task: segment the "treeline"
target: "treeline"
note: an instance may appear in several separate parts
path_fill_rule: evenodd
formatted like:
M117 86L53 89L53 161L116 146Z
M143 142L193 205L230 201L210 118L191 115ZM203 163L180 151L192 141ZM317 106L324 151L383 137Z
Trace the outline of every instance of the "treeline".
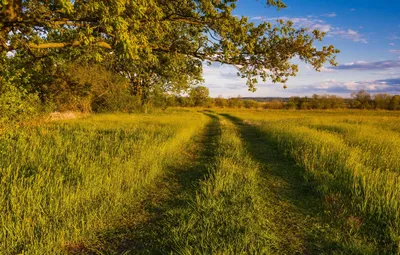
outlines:
M314 95L310 97L293 97L288 100L277 100L262 102L236 97L227 99L222 97L210 98L208 89L203 86L192 86L186 89L186 93L174 92L162 86L153 86L141 95L136 94L130 80L120 75L110 71L102 65L64 64L48 63L48 68L37 71L17 68L22 63L27 66L25 59L16 57L8 59L7 66L2 66L4 76L0 76L0 123L25 120L46 112L61 111L102 112L123 112L127 113L149 111L155 109L165 109L169 107L201 107L271 109L297 109L301 110L322 109L342 109L346 108L359 109L371 109L400 110L400 95L378 94L372 95L363 90L351 94L351 98L347 99L333 95Z
M218 98L203 97L201 100L194 98L191 96L167 95L165 107L206 107L211 108L215 107L220 108L251 108L258 109L256 108L273 109L285 109L285 103L281 101L276 100L269 102L260 102L253 100L244 99L239 96L237 97L230 98L216 97Z
M366 109L377 109L396 110L400 110L400 95L380 94L376 94L372 95L362 89L361 91L352 93L351 96L352 99L349 102L349 108Z
M360 109L400 110L400 95L380 94L376 94L372 95L364 90L359 91L351 93L351 98L347 99L333 95L317 95L315 94L311 97L293 97L285 104L285 108L294 109L310 110L311 109L339 109L343 108Z
M400 95L380 94L372 95L363 90L351 94L351 98L345 98L334 95L319 95L315 94L311 97L292 97L288 100L282 100L276 99L271 101L263 102L255 101L257 100L244 99L239 96L237 97L227 99L222 97L212 98L208 98L208 90L201 86L197 88L202 88L203 93L192 93L187 96L171 95L166 95L164 101L164 107L203 107L234 108L274 109L295 109L299 110L338 109L370 109L393 110L400 110Z

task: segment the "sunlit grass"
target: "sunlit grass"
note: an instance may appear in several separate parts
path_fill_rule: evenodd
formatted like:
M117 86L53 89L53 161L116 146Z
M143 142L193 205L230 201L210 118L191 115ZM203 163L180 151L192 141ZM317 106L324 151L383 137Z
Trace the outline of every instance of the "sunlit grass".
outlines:
M0 254L65 254L69 251L82 252L84 247L88 247L94 252L106 249L99 235L127 224L135 225L138 207L143 214L143 202L151 185L159 181L182 190L176 193L185 196L185 204L174 207L167 203L162 206L169 214L154 215L158 217L176 217L163 220L165 237L160 237L155 233L144 236L151 238L162 238L162 249L182 254L285 254L307 252L306 246L315 251L351 251L364 254L399 254L400 236L400 113L384 111L314 111L213 109L203 113L198 110L172 109L164 113L121 115L116 114L94 115L84 118L37 124L3 130L0 135ZM201 158L190 164L184 153L191 146L201 152ZM178 167L170 177L194 181L184 185L165 177L165 172ZM310 202L310 206L320 202L322 209L311 216L304 207ZM275 148L289 160L275 156L263 157L256 153L272 153ZM299 206L295 200L304 193L308 200ZM193 178L188 177L194 168L205 172L208 165L208 174L193 173ZM154 240L140 240L149 246ZM295 179L289 184L291 170ZM287 197L287 193L297 193L291 198ZM286 173L279 177L280 168ZM314 198L305 193L313 192ZM304 191L303 182L308 182ZM134 248L126 247L134 253Z
M381 251L387 253L397 253L400 242L400 192L399 135L394 129L394 124L400 120L398 113L384 112L380 114L376 112L358 112L348 111L328 113L318 112L276 112L235 113L250 125L256 125L264 134L277 143L280 148L306 170L305 174L310 181L314 182L320 193L324 195L329 203L336 204L333 212L356 222L356 229L372 238ZM389 124L386 126L382 125L381 120Z
M186 212L187 217L177 228L173 229L175 248L178 254L268 254L278 247L278 241L273 229L273 224L270 220L270 213L258 187L260 178L259 167L246 150L235 126L229 121L221 119L221 134L217 142L217 149L215 157L215 163L210 168L208 177L201 184L198 192L192 203L192 207Z
M52 123L47 125L17 129L3 133L0 138L0 222L2 226L0 236L0 254L56 254L85 240L95 239L96 233L106 229L122 219L125 214L134 209L135 201L140 194L141 189L161 175L165 169L185 148L185 144L202 129L207 119L201 114L194 112L156 115L98 115L83 119Z

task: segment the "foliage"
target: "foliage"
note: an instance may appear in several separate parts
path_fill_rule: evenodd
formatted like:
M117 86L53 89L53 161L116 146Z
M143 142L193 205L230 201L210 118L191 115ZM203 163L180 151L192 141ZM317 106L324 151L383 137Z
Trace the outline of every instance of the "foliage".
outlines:
M218 96L218 97L214 99L214 103L216 107L223 108L225 108L227 106L227 102L226 101L222 96Z
M392 97L389 105L389 110L400 110L400 96L398 95L396 95Z
M19 88L12 84L0 78L0 125L18 121L28 120L34 117L38 114L40 110L40 106L38 97L34 94L28 94L26 90Z
M333 95L318 95L314 94L312 97L311 102L311 108L314 109L334 109L345 108L345 102L343 98Z
M278 100L274 100L270 102L266 102L263 106L264 109L284 109L285 107L285 103L281 101ZM287 108L289 108L288 105Z
M164 93L181 94L202 82L202 64L216 62L233 65L238 69L238 75L246 79L249 90L255 91L255 85L259 79L285 83L290 76L297 74L298 67L290 62L295 56L319 70L326 61L335 64L335 54L339 52L332 46L325 46L319 49L313 46L325 36L319 31L309 31L305 28L294 28L292 22L280 20L275 23L265 22L259 25L249 22L248 17L238 17L233 14L237 0L221 1L210 0L198 1L165 0L133 1L122 0L85 2L65 0L50 1L28 0L0 0L0 75L8 81L14 80L29 93L37 94L46 107L54 106L54 110L105 111L107 110L129 112L139 108L146 109L151 106L165 108L168 104ZM196 102L190 99L180 99L183 106L202 105L210 107L214 104L211 99L206 103ZM267 0L265 6L274 6L279 9L287 7L281 0ZM109 78L115 87L104 93L98 93L100 87L111 87L103 78ZM121 85L127 81L116 80L115 74L129 81L130 94ZM242 103L230 101L231 107L242 107ZM95 76L100 82L87 76L96 69ZM86 78L78 78L78 74Z
M374 103L374 107L377 109L389 109L392 96L388 94L375 94L373 97Z
M245 108L258 108L258 102L253 100L244 100L243 103Z
M209 98L206 103L200 106L206 107L229 108L256 108L271 109L316 110L342 109L349 108L364 109L358 99L347 99L334 95L320 95L314 94L311 98L307 97L292 97L289 99L284 98L280 99L275 99L271 101L259 102L246 98L239 97L226 99L221 96L214 98ZM368 101L369 109L394 110L400 110L400 96L387 94L377 94L369 97L372 98ZM193 98L177 95L167 95L163 98L159 98L160 102L165 102L164 106L173 107L177 106L186 107L190 107L195 106Z
M242 108L243 106L243 101L240 96L239 96L235 98L233 97L228 99L227 102L228 107L233 108Z
M312 98L304 97L291 97L288 103L287 108L292 108L304 110L317 109L333 109L344 108L345 106L344 99L340 97L338 97L334 95L319 95L313 94Z
M369 109L372 108L372 98L370 94L364 90L361 90L357 92L353 92L351 95L352 100L353 98L351 105L352 108Z
M79 86L87 88L84 99L88 100L89 105L88 106L87 111L103 112L122 112L127 113L141 111L142 105L140 97L133 95L130 85L128 80L108 70L104 66L99 65L68 64L68 71L66 72L69 76L70 83L78 84ZM73 98L75 98L70 94L66 94L64 97L67 102ZM74 106L70 102L65 104L66 107ZM82 88L75 91L77 92L82 92ZM84 109L75 108L75 110L82 110Z
M209 89L206 87L202 86L198 86L193 88L192 88L189 93L189 96L195 106L206 106L207 103L209 98Z
M332 46L325 46L320 49L314 47L315 41L321 41L325 34L317 30L309 31L305 28L295 29L291 21L280 20L275 24L264 22L259 25L249 22L247 17L238 17L232 14L236 7L236 0L222 1L209 0L199 1L167 1L161 0L139 1L116 0L110 1L91 1L87 2L64 0L53 1L23 0L1 0L0 5L0 48L2 52L13 51L23 51L35 55L63 52L67 48L79 48L83 46L93 50L94 57L99 60L112 55L116 58L116 68L125 73L129 72L135 82L145 83L144 87L149 85L153 80L172 81L180 85L179 76L183 74L184 85L191 78L196 79L201 67L201 61L210 61L236 65L240 76L247 78L249 89L254 91L258 76L263 80L270 79L274 82L286 82L287 78L296 74L298 70L297 65L289 63L291 59L297 57L319 70L327 60L335 65L335 54L339 52ZM265 5L280 8L287 7L279 0L268 0ZM176 68L188 71L191 77L185 77L185 72L176 73ZM196 70L187 70L193 66Z
M83 55L79 55L79 50L68 57L55 54L50 54L39 60L32 56L23 52L19 52L12 57L5 58L1 70L6 80L17 82L19 87L23 88L28 93L34 95L38 95L42 104L52 106L51 110L62 111L104 112L108 111L113 112L130 112L140 110L142 106L140 97L134 96L128 80L120 75L110 70L105 66L95 62L88 64L87 61L91 62L90 57ZM76 61L71 61L73 57Z

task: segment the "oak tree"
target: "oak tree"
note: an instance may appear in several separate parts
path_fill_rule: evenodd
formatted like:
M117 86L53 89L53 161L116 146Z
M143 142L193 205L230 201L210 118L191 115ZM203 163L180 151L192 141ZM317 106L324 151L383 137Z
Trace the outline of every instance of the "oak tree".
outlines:
M138 91L147 86L158 83L167 84L166 89L181 87L187 87L190 82L200 80L201 66L204 62L216 62L233 65L237 68L239 77L246 78L249 90L255 91L255 85L259 79L285 83L290 76L294 76L298 71L297 65L290 62L295 56L319 70L326 61L336 65L335 54L339 52L333 45L316 48L314 42L322 40L325 34L317 30L309 31L305 28L295 28L291 21L264 22L257 25L249 21L248 17L238 17L232 13L238 0L49 0L0 0L0 53L24 51L39 58L44 57L49 53L56 54L72 48L86 49L90 48L96 59L107 59L111 54L114 58L115 70L131 80L133 84L139 84ZM279 9L287 6L280 0L267 0L265 4Z

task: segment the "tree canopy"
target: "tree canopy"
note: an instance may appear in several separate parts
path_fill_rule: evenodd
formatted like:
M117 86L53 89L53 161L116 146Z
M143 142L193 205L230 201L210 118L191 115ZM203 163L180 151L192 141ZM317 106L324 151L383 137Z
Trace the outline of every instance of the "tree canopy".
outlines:
M194 106L205 106L209 97L209 89L206 87L202 86L199 86L192 88L189 93L190 98L194 101L193 102Z
M112 54L115 71L136 77L135 82L143 82L148 85L157 80L172 86L187 84L191 81L200 79L202 62L208 61L234 65L238 70L238 75L247 79L247 84L250 90L254 90L258 79L284 83L298 72L298 67L289 61L295 57L311 65L318 71L326 61L335 64L335 54L339 52L332 45L319 48L315 47L315 42L323 39L324 33L317 30L309 31L305 28L295 28L292 22L280 20L275 23L264 22L258 25L250 22L247 17L238 17L232 14L238 0L110 0L106 1L94 0L0 0L0 55L4 57L4 52L13 52L24 51L36 57L42 58L50 54L57 54L68 51L72 48L90 51L96 60L108 59ZM285 4L279 0L267 0L264 5L279 8L286 8Z

